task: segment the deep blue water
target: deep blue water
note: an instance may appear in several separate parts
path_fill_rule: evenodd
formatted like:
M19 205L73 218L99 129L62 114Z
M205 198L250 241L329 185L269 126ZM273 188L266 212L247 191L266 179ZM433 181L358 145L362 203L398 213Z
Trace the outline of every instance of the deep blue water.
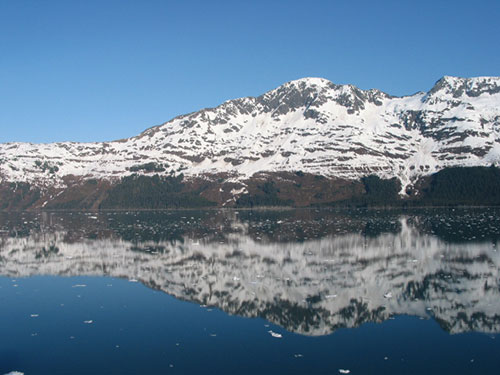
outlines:
M70 219L33 217L20 219L23 225L34 227L22 236L12 235L12 223L4 224L4 241L0 248L0 342L0 375L19 370L27 375L54 374L338 374L340 369L349 370L351 374L497 374L500 367L500 328L499 271L496 252L497 225L489 217L497 212L464 213L462 219L478 225L483 220L491 230L477 229L483 236L481 240L466 238L454 241L422 226L392 228L400 216L381 217L376 215L371 224L385 228L368 237L359 231L366 218L359 219L334 217L322 226L343 227L342 233L314 228L316 218L260 218L255 222L223 216L222 222L210 218L206 228L190 212L185 217L192 222L183 226L205 228L202 235L184 234L172 241L152 240L146 236L130 243L114 229L103 228L103 222L122 220L109 213L96 219L85 216L82 223L101 221L97 235L84 225L65 227L55 223L72 223ZM292 222L299 219L298 227L317 234L321 242L307 242L302 231L286 237L287 229L269 229L268 223ZM246 224L246 229L233 231L234 236L221 237L212 231L227 224ZM158 223L145 214L131 214L139 228ZM265 236L266 231L280 232L280 241L273 240L273 234ZM382 288L378 297L371 283ZM422 222L418 215L408 222ZM172 217L173 227L182 221ZM80 236L70 235L70 231L80 231ZM109 259L102 256L109 252L114 254ZM280 338L272 336L269 331L280 334ZM395 249L383 253L389 245ZM391 264L402 268L393 270Z
M2 277L0 281L1 292L0 329L0 372L5 373L16 369L27 374L178 374L190 373L301 374L311 373L324 374L338 373L338 369L349 369L352 374L445 374L497 374L500 363L500 341L498 335L475 333L448 335L433 320L407 316L400 316L382 323L366 323L355 329L341 329L327 336L311 337L290 333L261 319L238 318L221 311L178 300L165 294L125 280L100 277L34 277L15 280ZM273 338L269 333L269 329L282 334L282 338ZM72 287L79 284L87 287Z

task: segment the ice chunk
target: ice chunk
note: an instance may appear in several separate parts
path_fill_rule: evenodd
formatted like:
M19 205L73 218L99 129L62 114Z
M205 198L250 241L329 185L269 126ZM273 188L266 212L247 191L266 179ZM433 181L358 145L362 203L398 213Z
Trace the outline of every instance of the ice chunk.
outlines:
M24 373L19 371L12 371L6 374L4 375L24 375Z
M393 293L389 292L385 294L384 293L384 298L388 298L386 299L392 298L392 294Z
M348 369L339 369L339 373L344 374L349 374L350 372L350 370Z
M274 332L271 330L269 330L268 333L270 333L272 337L277 338L282 338L282 335L278 333Z

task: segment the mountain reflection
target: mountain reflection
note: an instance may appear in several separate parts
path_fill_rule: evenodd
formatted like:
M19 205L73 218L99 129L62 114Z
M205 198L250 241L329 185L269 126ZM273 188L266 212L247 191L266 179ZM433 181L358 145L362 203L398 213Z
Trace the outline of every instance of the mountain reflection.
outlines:
M0 275L18 278L37 275L58 275L62 276L93 275L137 279L145 285L163 291L180 299L217 307L228 313L251 317L262 317L290 331L308 335L326 335L342 327L355 327L366 322L379 322L400 314L434 318L447 332L454 333L469 331L500 332L500 255L497 250L497 241L500 236L500 212L495 209L462 210L374 211L286 210L282 211L216 211L118 212L86 213L0 213Z

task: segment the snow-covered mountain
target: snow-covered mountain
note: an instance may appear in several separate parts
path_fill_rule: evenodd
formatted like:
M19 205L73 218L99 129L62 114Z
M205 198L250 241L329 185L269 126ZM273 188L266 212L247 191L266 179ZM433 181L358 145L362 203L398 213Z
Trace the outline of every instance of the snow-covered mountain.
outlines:
M358 179L371 173L384 178L396 177L402 182L403 191L421 176L430 174L450 166L486 166L500 164L500 77L461 78L445 76L427 93L421 92L406 97L394 97L375 89L363 90L351 85L338 85L322 78L306 78L289 82L260 96L230 100L216 107L177 117L159 126L153 127L132 138L100 143L65 142L49 144L15 143L0 144L0 182L28 182L36 186L65 186L68 179L99 179L114 180L133 173L183 174L187 177L223 174L226 180L242 183L257 172L305 171L314 174L345 179ZM143 168L149 162L153 168Z
M20 218L18 223L0 227L0 275L16 278L37 275L75 276L80 275L107 276L138 280L151 288L161 290L178 298L220 308L227 313L251 317L262 317L293 332L310 335L324 335L343 327L356 327L366 322L380 322L399 314L433 318L449 333L473 331L500 333L500 255L495 241L485 240L486 233L498 238L498 211L484 210L477 213L459 212L382 217L380 215L338 216L323 215L301 220L283 214L257 221L241 220L233 211L207 215L191 211L174 218L167 213L143 217L137 214L118 216L114 213L93 216L73 214L68 216L42 214L33 220L30 216ZM461 233L459 242L451 243L422 228L427 221ZM138 233L147 229L153 239L153 233L181 228L198 232L158 241L141 239ZM295 233L298 229L309 232L310 239L298 240L291 234L286 241L270 240L272 226L277 233ZM357 230L368 225L397 229L368 235ZM117 227L129 228L134 235L129 240L118 235ZM338 233L318 236L320 222ZM474 238L468 238L461 230L473 226Z

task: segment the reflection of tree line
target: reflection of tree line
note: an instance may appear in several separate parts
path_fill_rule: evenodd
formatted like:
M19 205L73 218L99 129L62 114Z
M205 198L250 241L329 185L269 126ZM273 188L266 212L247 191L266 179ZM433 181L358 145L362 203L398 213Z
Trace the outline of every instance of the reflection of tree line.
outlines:
M309 209L275 211L271 210L255 210L225 211L219 210L111 212L87 213L41 212L35 213L0 213L0 237L27 237L33 234L61 230L66 232L65 241L72 242L82 239L119 238L132 242L155 241L183 242L187 238L209 242L223 242L231 233L243 233L259 241L279 242L302 241L338 234L357 233L369 237L376 237L384 233L399 233L401 229L399 217L403 215L408 218L408 222L422 232L432 234L450 242L477 241L490 241L496 245L500 237L500 209L420 209L408 211L388 210L323 210Z

